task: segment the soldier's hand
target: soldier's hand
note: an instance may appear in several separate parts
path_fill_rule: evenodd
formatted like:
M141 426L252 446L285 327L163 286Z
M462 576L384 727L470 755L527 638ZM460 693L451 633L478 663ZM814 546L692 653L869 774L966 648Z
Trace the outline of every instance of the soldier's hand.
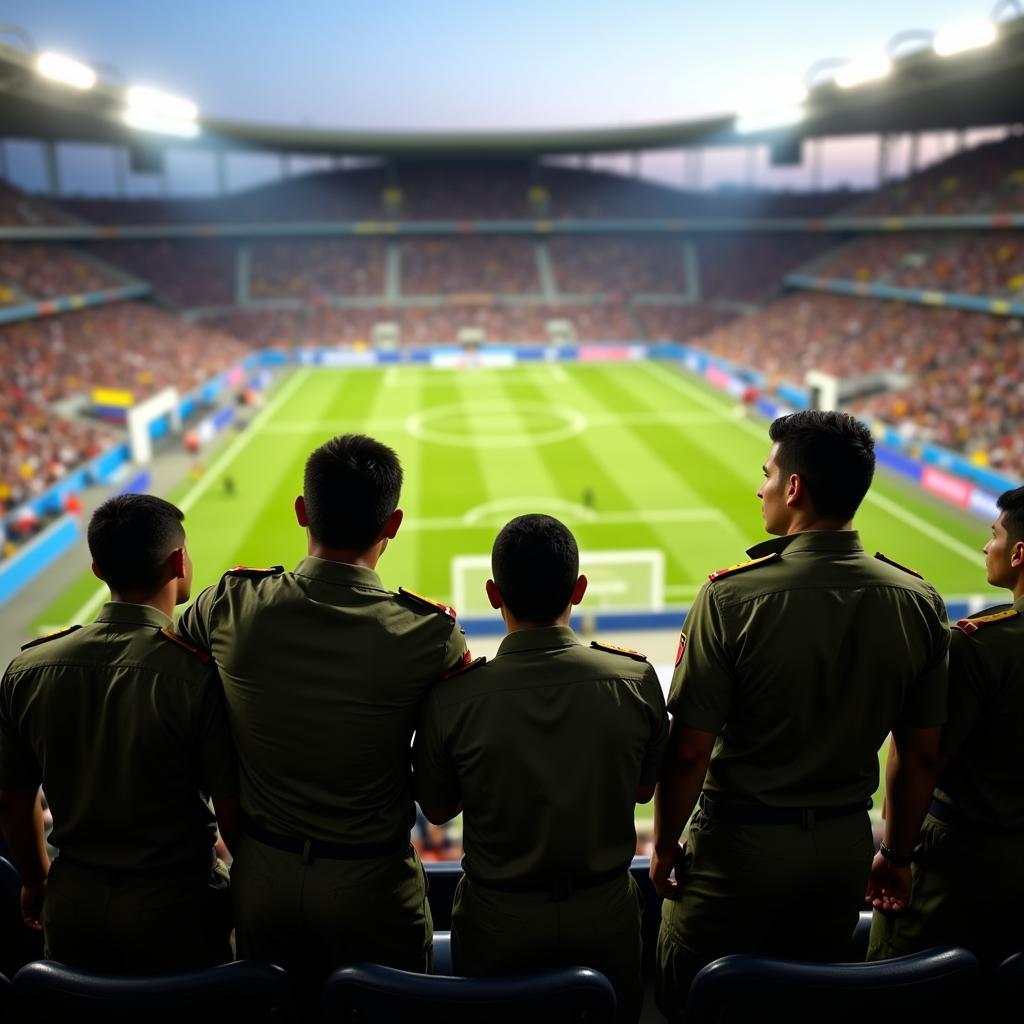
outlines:
M25 924L30 928L36 931L42 931L42 922L41 917L45 893L46 883L45 878L40 884L31 886L24 885L21 890L21 896L20 900L22 917Z
M912 877L911 867L895 866L880 853L876 853L872 864L865 898L865 902L874 908L885 913L899 913L905 910L910 904Z
M667 850L659 851L656 846L652 854L649 876L656 891L663 898L673 900L679 898L679 879L671 877L677 864L681 864L684 856L685 849L683 845L677 843Z

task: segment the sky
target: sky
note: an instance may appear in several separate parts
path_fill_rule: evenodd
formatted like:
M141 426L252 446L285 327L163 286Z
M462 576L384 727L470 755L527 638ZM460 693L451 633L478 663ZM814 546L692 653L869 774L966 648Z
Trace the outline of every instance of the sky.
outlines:
M112 64L127 83L149 84L193 99L205 114L255 122L340 128L489 129L641 124L731 112L801 85L806 69L817 59L878 53L895 33L909 29L934 29L990 14L994 0L861 0L855 5L807 0L734 0L730 3L653 0L290 0L174 0L5 0L0 19L26 29L38 49L54 49L91 63ZM111 155L76 146L62 153L62 169L68 191L99 191L104 178L112 189ZM855 141L826 148L826 173L866 184L875 167L871 147ZM210 191L215 178L208 157L170 160L173 192ZM705 184L714 185L746 175L745 155L709 155ZM276 161L238 158L228 168L233 187L279 172ZM8 143L8 171L27 183L39 173L40 159L23 146ZM664 178L682 179L682 155L647 156L643 171ZM800 186L798 171L769 172L760 153L756 170L763 183Z

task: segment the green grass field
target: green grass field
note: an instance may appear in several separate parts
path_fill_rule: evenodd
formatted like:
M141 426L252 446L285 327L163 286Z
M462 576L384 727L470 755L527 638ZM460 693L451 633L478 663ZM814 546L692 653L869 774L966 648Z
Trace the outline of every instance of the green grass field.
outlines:
M301 490L303 461L310 450L334 434L353 430L371 434L397 449L405 468L405 524L379 566L385 586L405 587L452 602L452 562L458 556L486 556L498 529L515 514L540 510L558 516L575 530L585 562L587 552L658 550L665 552L665 603L686 605L711 570L743 560L745 548L765 537L756 493L769 446L765 423L747 418L734 401L668 365L649 362L634 364L542 365L483 370L394 369L382 370L299 369L281 383L252 423L212 458L203 477L169 497L184 506L197 592L235 564L294 566L305 553L305 537L293 518L292 500ZM986 593L981 548L988 526L948 512L880 474L856 521L868 551L880 550L926 574L946 596ZM40 617L39 628L91 619L106 594L87 573ZM592 600L615 600L615 568L594 568L603 586ZM645 590L624 571L620 596L630 599ZM669 665L674 654L672 650L647 650L653 662ZM482 593L466 593L470 611L482 608ZM236 494L224 494L223 474L235 479ZM650 818L650 805L638 809L638 819ZM582 502L588 488L594 496L592 508Z
M396 448L407 472L402 501L407 521L379 566L386 586L402 585L448 602L454 601L452 567L455 556L486 556L497 531L513 515L536 510L556 515L572 527L584 552L651 550L665 552L665 603L687 604L710 570L742 560L745 548L764 537L756 491L769 445L764 423L746 418L733 400L662 363L633 364L541 365L482 370L411 368L380 370L300 369L283 381L249 427L211 459L204 477L171 497L183 504L199 590L234 564L292 566L304 555L304 536L293 520L292 501L301 488L303 460L311 449L335 433L362 430ZM980 547L988 530L880 476L857 519L865 544L922 571L946 597L986 592ZM633 603L649 601L649 569L593 568L599 579L590 607L618 600ZM40 628L90 618L104 597L94 578L86 574L39 618ZM464 573L463 613L483 613L481 571ZM232 497L224 494L222 476L231 474L238 490ZM586 490L593 493L593 507L583 504Z

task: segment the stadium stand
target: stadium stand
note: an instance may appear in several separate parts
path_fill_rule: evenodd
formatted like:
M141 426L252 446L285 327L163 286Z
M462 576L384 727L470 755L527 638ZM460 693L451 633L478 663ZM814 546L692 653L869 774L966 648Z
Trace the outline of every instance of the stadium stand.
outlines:
M385 243L380 241L331 239L320 241L258 241L251 246L251 262L249 294L252 299L281 298L308 299L318 293L335 296L362 296L381 295L384 290Z
M494 237L404 241L401 246L402 262L402 292L406 294L509 293L537 293L540 289L533 244L527 239Z
M47 299L117 287L126 283L126 276L117 273L69 249L52 246L0 242L0 283L14 286L28 298Z

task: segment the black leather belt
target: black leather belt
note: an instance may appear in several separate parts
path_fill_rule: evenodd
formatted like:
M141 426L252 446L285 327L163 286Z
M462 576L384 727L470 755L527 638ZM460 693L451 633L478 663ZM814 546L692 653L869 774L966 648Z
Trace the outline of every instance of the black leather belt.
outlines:
M408 855L412 850L408 835L394 841L385 843L345 844L284 835L272 832L246 818L241 826L246 834L264 845L287 852L300 854L307 863L314 859L353 860L373 859L398 855Z
M971 819L955 808L934 798L928 811L931 815L946 824L960 830L986 835L1013 837L1019 837L1024 836L1024 826L1002 826L994 823L982 822Z
M852 804L806 808L778 808L760 804L733 801L701 792L697 805L709 818L730 824L747 825L778 825L795 824L808 831L813 829L816 821L841 817L861 813L870 809L872 805L871 798Z
M625 878L629 871L628 865L604 873L583 875L565 874L553 876L547 879L482 880L467 872L467 876L472 884L500 892L535 895L549 895L552 901L559 902L568 899L574 891L590 889L619 878Z

